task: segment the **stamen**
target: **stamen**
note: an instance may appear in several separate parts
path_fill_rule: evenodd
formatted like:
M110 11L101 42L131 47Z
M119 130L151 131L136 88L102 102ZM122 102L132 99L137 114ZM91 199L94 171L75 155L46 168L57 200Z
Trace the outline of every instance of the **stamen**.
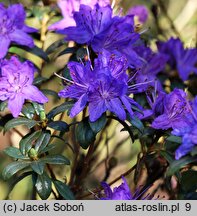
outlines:
M129 82L133 79L135 79L133 78L137 75L138 71L135 71L137 72L133 72L135 73L129 78L127 82Z
M81 87L86 88L88 87L84 85L82 85L80 84L70 80L60 75L55 72L54 71L54 75L55 75L61 79L62 79L72 84L74 84Z
M144 29L141 31L137 33L142 34L148 31L150 29L148 28Z
M136 87L137 86L138 86L150 83L154 82L156 80L151 80L153 81L149 81L135 84L128 87L130 89L132 89Z
M139 187L134 194L133 198L134 196L136 200L137 199L143 195L144 193L145 195L145 192L149 190L152 186L153 185L149 185L149 186L145 188L145 189L140 192L140 191ZM146 196L144 197L147 197L149 195L151 195L149 194Z
M87 189L93 196L99 200L100 200L100 199L97 194L92 191L89 189Z

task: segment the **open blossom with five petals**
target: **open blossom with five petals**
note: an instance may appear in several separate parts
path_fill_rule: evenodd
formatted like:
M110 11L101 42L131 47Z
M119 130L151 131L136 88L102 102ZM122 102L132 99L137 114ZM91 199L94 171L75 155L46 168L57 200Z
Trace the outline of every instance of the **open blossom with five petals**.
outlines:
M37 31L36 29L26 26L24 22L25 22L25 17L26 17L24 8L23 8L22 4L15 4L11 5L7 8L5 8L3 4L0 4L0 48L1 46L0 53L0 58L3 58L6 54L8 50L10 43L13 42L18 44L27 46L32 48L34 45L33 39L26 33L31 33Z
M95 122L106 110L110 111L116 115L119 119L124 120L126 119L125 107L130 115L133 115L132 105L139 106L133 99L128 96L128 77L126 73L127 63L126 59L122 57L120 58L110 54L107 52L102 52L95 61L95 65L92 71L89 61L85 66L76 62L72 62L68 63L68 67L70 70L72 81L68 81L72 84L63 90L59 92L59 96L67 98L67 97L77 99L77 101L71 110L70 116L73 117L83 110L87 103L89 104L89 113L90 121Z
M58 3L58 6L61 10L62 16L63 14L63 19L49 26L49 30L60 30L70 26L75 26L75 21L73 17L73 14L74 12L79 10L80 4L83 4L88 5L91 7L92 7L97 3L101 6L105 6L109 4L110 4L110 0L58 0L57 5Z
M34 77L34 73L35 69L33 65L33 64L28 61L21 63L17 57L13 57L9 60L3 60L1 63L0 89L0 100L3 101L8 101L8 107L10 110L13 116L16 117L20 114L23 105L26 99L40 103L45 103L49 100L47 98L36 86L32 85Z
M183 44L179 38L175 39L174 38L170 38L167 42L158 42L157 45L160 53L161 53L165 54L169 56L168 62L172 69L177 69L178 72L181 79L184 81L188 79L189 75L193 72L197 74L197 67L195 67L195 65L197 62L197 49L195 48L185 48L184 49Z
M191 110L189 105L188 102L186 93L183 90L179 89L174 89L170 94L166 94L164 97L163 102L163 113L156 117L153 122L152 125L153 128L165 130L171 128L181 128L186 126L187 125L186 116L190 114Z

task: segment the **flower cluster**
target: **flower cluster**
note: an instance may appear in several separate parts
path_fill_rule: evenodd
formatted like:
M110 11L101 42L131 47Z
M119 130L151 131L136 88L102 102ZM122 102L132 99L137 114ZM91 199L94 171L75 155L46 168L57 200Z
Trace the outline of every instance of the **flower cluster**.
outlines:
M138 16L141 23L145 22L148 16L147 10L142 6L136 6L130 9L127 16L114 16L111 6L106 4L102 5L97 4L88 6L81 4L73 14L73 19L69 27L57 22L59 33L66 35L65 40L69 41L72 40L79 44L90 46L94 52L98 53L98 57L94 61L94 68L92 68L90 61L85 62L85 65L75 62L69 62L68 65L72 80L66 80L71 84L59 93L59 97L71 98L78 99L71 111L69 116L73 117L85 108L88 103L89 111L90 121L95 121L106 111L110 111L115 114L122 120L126 120L126 114L125 110L132 116L135 112L130 108L134 105L142 109L129 95L134 93L147 92L150 87L156 91L159 96L152 99L147 95L147 99L152 110L143 110L143 114L139 113L135 113L140 119L154 118L151 126L156 129L163 129L161 130L173 129L173 134L180 135L181 128L187 128L188 120L188 115L191 115L191 107L187 99L185 92L177 88L169 94L166 94L158 77L158 73L164 71L167 62L172 70L177 69L182 80L187 80L190 74L197 71L195 64L197 61L196 54L197 50L194 48L185 49L180 39L171 38L166 42L157 41L158 52L154 52L147 46L143 42L140 38L140 34L135 31L134 20L134 16ZM183 144L177 151L176 155L185 155L180 152L186 142L184 137ZM130 68L129 76L126 70ZM181 156L176 156L177 160Z
M28 33L36 32L37 30L33 28L29 27L24 23L25 21L25 16L26 18L24 7L20 4L16 4L12 5L7 8L5 8L3 4L0 4L0 48L1 46L0 53L0 58L2 58L6 55L11 42L13 42L20 45L24 45L33 48L34 44L32 37L27 34Z
M80 5L79 12L74 12L74 19L76 23L76 26L71 26L56 32L67 35L66 36L65 40L70 41L68 40L74 41L79 44L86 44L90 45L95 52L99 52L104 49L117 54L126 56L129 62L130 66L140 66L141 61L137 57L137 55L132 48L132 46L139 38L139 34L134 31L134 24L133 15L128 15L124 17L117 16L113 16L112 8L108 5L102 8L99 4L96 4L93 9L89 6L85 5Z
M130 105L138 105L133 99L129 97L129 88L128 83L129 79L126 73L127 65L127 60L123 57L118 57L111 54L109 52L103 51L94 62L94 66L93 70L89 61L84 65L76 62L69 62L68 66L72 80L67 80L72 84L63 90L59 92L59 97L72 98L79 100L75 104L71 110L70 115L72 118L84 109L87 103L89 103L89 113L90 121L96 121L104 112L108 110L117 115L119 119L124 120L126 119L126 113L124 107L132 117L133 112Z
M35 69L33 65L33 64L28 61L21 63L18 58L13 56L10 60L5 60L1 62L0 88L0 100L3 101L7 100L8 102L8 107L14 117L17 117L20 113L22 109L24 103L26 99L40 103L45 103L49 100L47 98L36 86L32 85L34 77L34 73Z

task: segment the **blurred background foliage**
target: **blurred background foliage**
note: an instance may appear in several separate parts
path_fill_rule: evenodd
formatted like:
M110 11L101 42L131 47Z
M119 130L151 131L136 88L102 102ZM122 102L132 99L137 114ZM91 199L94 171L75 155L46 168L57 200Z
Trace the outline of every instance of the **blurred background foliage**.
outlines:
M123 0L116 3L122 7L125 14L129 8L137 4L145 4L149 10L149 18L145 25L139 27L139 31L144 31L143 37L147 37L154 49L154 41L157 39L165 39L171 36L179 36L185 43L185 47L194 47L197 43L197 4L196 0ZM127 132L121 131L122 127L116 122L112 120L112 124L105 133L97 135L97 139L101 139L102 143L96 151L101 152L86 183L87 190L98 186L99 182L105 178L106 167L112 166L108 181L112 180L127 170L135 164L140 150L140 146L138 141L131 145L131 141L128 137ZM63 37L47 30L47 26L60 19L61 15L55 0L17 0L3 0L2 2L7 5L19 2L25 6L27 13L27 24L40 30L34 39L37 46L46 50L53 43L57 40ZM65 67L70 55L63 55L57 58L58 54L66 47L62 46L61 49L55 50L49 56L51 61L46 64L38 57L15 47L10 47L10 52L16 53L34 62L38 69L42 69L40 72L43 77L49 78L49 81L42 85L42 88L52 90L58 92L62 87L61 81L52 74ZM7 198L7 195L12 183L12 179L6 182L0 179L0 199L32 199L32 182L31 178L27 177L17 184ZM1 151L8 146L18 146L20 139L20 135L14 130L8 132L4 135L0 132L0 173L3 169L11 160ZM59 179L67 181L66 176L69 176L70 169L64 166L53 167ZM54 139L54 143L58 145L57 151L62 152L66 151L72 162L73 156L67 145L58 140ZM45 107L48 112L51 108L59 104L64 100L55 100L54 97L49 95L49 102ZM22 127L18 129L23 136L28 132ZM66 134L68 142L72 141L71 132ZM67 122L72 122L66 115L62 118ZM81 157L83 157L83 153L87 150L81 150ZM163 191L162 193L168 198L168 194ZM142 179L139 185L144 183ZM128 182L132 185L132 181L129 180ZM81 119L80 115L77 119ZM105 159L107 154L107 160Z

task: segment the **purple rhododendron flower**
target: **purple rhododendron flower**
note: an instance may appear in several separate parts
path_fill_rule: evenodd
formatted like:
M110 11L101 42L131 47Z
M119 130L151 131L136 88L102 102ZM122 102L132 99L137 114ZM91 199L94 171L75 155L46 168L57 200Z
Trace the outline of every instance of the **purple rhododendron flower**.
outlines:
M134 194L133 195L126 180L123 176L122 179L123 183L117 187L116 187L112 190L109 185L105 182L102 182L101 184L104 190L104 197L101 198L101 200L135 200L140 199L140 198L144 200L152 199L152 196L149 194L145 195L145 197L141 198L144 195L149 188L144 189L146 190L141 191L138 189L136 190Z
M178 89L174 89L171 93L166 95L163 100L164 110L163 114L160 115L153 121L152 126L153 128L165 130L171 128L178 128L185 127L185 125L187 125L186 121L186 117L190 112L190 107L187 100L186 95L186 93L182 90Z
M8 50L9 46L11 42L14 42L18 44L27 46L32 48L34 46L34 42L32 38L26 33L31 33L37 31L36 29L26 26L24 22L25 22L25 17L26 17L24 9L22 5L23 4L16 4L12 5L7 8L4 7L3 4L0 4L0 48L1 46L0 53L0 58L3 58L6 54Z
M160 53L163 53L169 56L169 58L168 62L172 68L173 69L177 69L178 72L180 77L183 81L187 80L189 76L192 72L197 73L197 67L195 67L195 65L197 62L197 49L195 48L184 48L182 43L180 39L177 39L171 38L166 42L158 42L157 45Z
M72 84L63 90L59 92L59 96L67 98L68 97L73 98L78 100L73 107L70 112L70 116L73 117L79 113L83 110L87 103L89 104L89 111L90 121L96 121L104 112L108 110L117 115L119 119L124 120L126 119L126 114L124 106L131 116L133 112L131 108L132 105L139 106L132 98L128 97L128 93L129 87L127 82L128 80L128 75L126 74L127 64L127 60L122 57L118 57L108 53L109 52L102 52L95 61L94 69L91 69L91 66L89 62L85 65L80 64L76 62L69 62L68 66L72 80L73 81L68 81Z
M16 117L20 114L23 105L26 99L40 103L44 103L49 102L47 98L36 86L32 85L34 77L34 73L35 69L33 65L33 64L28 61L21 63L17 57L13 57L9 60L5 60L1 62L1 66L0 87L0 100L3 101L8 100L8 107L10 110L13 116Z
M141 83L148 82L146 83L148 84L144 85L144 89L140 89L144 91L150 86L155 87L155 82L157 79L157 90L162 90L162 87L159 81L156 76L157 74L163 70L168 59L168 56L164 54L160 53L155 53L149 48L142 45L143 46L136 46L134 49L140 58L143 59L142 64L142 65L138 70L135 77L137 83Z
M92 7L97 3L101 6L105 6L109 4L110 4L110 0L58 0L57 4L61 10L62 16L63 14L63 19L51 25L48 29L51 30L60 30L70 26L75 26L75 21L73 17L73 12L78 11L81 3L82 4L88 5L91 7Z
M197 97L196 97L191 105L191 113L186 116L186 119L184 127L176 127L171 133L177 136L181 136L182 138L182 143L175 153L175 157L177 160L179 159L188 153L193 149L193 147L197 145Z
M130 15L123 17L116 16L112 17L112 9L109 5L104 7L100 7L97 3L93 9L86 5L80 5L79 12L74 12L74 17L76 24L76 26L69 27L58 31L60 33L66 35L66 40L74 41L80 44L87 44L91 46L95 52L99 52L104 49L109 51L118 55L125 55L130 63L133 67L138 67L141 63L141 62L137 54L132 50L132 46L140 37L138 33L134 32L134 24L133 15Z
M158 91L158 93L156 92L150 92L149 94L147 90L146 94L148 103L149 104L151 109L145 109L141 112L143 113L135 113L138 117L140 119L149 119L153 117L157 117L163 114L164 112L164 98L166 97L166 93L162 91ZM156 90L154 89L153 89L154 91Z
M147 8L143 5L138 5L131 7L128 12L127 14L129 14L137 16L139 20L141 23L145 23L148 18L148 13L149 15Z
M112 190L108 184L104 182L101 183L102 186L104 190L105 196L102 198L100 199L105 200L132 200L132 195L129 187L127 183L125 178L123 177L122 176L123 183L119 186L114 188L112 192Z

